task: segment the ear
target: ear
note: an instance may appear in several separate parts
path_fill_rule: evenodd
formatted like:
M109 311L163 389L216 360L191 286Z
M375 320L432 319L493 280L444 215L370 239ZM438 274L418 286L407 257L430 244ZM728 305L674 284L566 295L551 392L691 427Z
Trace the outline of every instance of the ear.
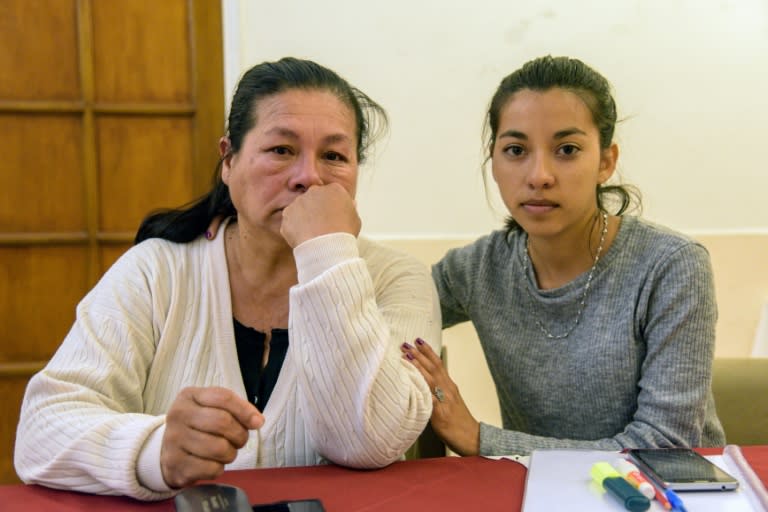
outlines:
M609 148L602 150L601 155L600 166L598 176L598 180L599 184L603 184L608 181L615 171L619 154L618 144L613 143Z
M222 158L221 167L221 177L223 182L228 185L229 177L231 170L231 161L233 157L231 143L227 136L222 136L219 141L219 151Z

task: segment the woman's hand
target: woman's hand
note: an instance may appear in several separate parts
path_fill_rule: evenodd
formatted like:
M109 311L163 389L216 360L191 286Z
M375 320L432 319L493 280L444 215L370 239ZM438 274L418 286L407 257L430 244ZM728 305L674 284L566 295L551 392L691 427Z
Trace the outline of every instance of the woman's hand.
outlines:
M477 455L479 451L479 435L480 427L479 423L472 415L460 394L457 386L450 377L440 358L423 339L417 338L414 346L405 342L401 347L402 356L410 361L421 372L433 394L433 412L431 418L431 424L434 430L455 453L462 455Z
M357 212L354 198L339 184L332 183L327 185L320 185L311 187L303 194L299 196L287 207L283 211L283 221L281 227L281 233L289 245L294 248L307 240L326 234L338 232L347 232L357 237L361 229L361 221ZM205 234L206 239L213 241L217 235L219 227L224 220L223 216L219 215L212 219Z
M344 232L357 236L361 228L361 221L358 215L354 198L338 182L329 184L313 186L297 197L283 210L283 218L281 226L281 233L288 244L293 248L308 240L330 233Z
M215 478L223 473L225 465L233 461L238 451L249 440L249 430L258 429L264 424L264 418L255 406L228 389L215 387L205 388L188 387L182 390L176 398L166 416L166 426L163 438L160 459L162 474L167 485L173 488L180 488L203 479L207 480Z

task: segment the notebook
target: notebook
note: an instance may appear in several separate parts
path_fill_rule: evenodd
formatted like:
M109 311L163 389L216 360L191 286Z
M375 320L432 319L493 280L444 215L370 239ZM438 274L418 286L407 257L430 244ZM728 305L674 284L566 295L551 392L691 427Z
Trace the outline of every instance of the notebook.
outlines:
M522 512L550 512L554 510L587 510L591 512L620 512L625 510L622 504L612 495L606 492L590 478L590 469L594 463L604 461L609 463L620 456L619 452L586 450L536 450L531 454L527 476ZM710 460L738 479L740 483L739 489L733 491L697 492L679 492L678 494L689 512L751 512L763 510L758 494L753 488L750 481L732 457L722 456L705 456ZM664 508L656 501L652 500L649 512L665 512Z

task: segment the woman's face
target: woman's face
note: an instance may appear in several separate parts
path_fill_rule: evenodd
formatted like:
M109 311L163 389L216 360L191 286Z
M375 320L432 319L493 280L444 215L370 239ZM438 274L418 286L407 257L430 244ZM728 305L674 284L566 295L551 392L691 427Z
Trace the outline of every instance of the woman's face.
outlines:
M615 168L618 150L615 145L606 150L600 150L599 133L589 109L579 96L563 89L555 88L544 92L522 90L513 95L502 108L492 158L492 172L505 204L514 220L531 236L552 237L585 225L597 213L596 186L609 179Z
M234 206L238 213L238 223L246 223L250 229L267 231L279 237L283 209L311 186L338 183L354 198L356 190L358 165L357 158L357 127L353 111L332 93L322 90L291 89L262 99L255 107L255 126L245 134L240 151L224 160L222 167L222 179L228 186ZM219 145L223 156L229 151L229 141L225 137Z

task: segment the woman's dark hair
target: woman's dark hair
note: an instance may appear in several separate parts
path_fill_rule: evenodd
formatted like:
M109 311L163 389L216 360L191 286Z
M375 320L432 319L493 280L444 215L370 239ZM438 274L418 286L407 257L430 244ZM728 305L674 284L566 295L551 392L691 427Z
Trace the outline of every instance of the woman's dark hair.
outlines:
M611 146L617 121L617 110L609 82L600 74L578 59L563 57L544 56L530 61L503 79L497 89L490 103L486 117L485 137L487 154L486 162L492 158L499 126L501 111L513 95L524 89L543 92L555 88L567 90L579 96L591 112L593 120L599 132L600 147L603 151ZM615 215L622 215L634 202L639 209L641 201L639 192L634 186L617 184L612 185L598 184L596 188L596 201L599 210L606 211L607 203L613 201L617 205ZM519 224L509 216L506 221L506 227L509 232L520 229Z
M224 159L238 152L241 148L244 137L257 121L255 113L258 103L265 98L291 89L320 90L331 92L354 112L356 121L358 162L363 162L370 145L376 137L387 126L387 115L383 108L358 89L352 86L335 72L312 61L287 57L278 61L261 63L248 70L239 81L230 109L227 134L230 144L230 153L220 159L215 170L212 189L204 196L180 208L161 210L152 213L143 220L136 235L134 244L150 238L161 238L180 243L190 242L205 232L212 220L217 216L226 217L236 215L227 185L222 182L220 170Z

